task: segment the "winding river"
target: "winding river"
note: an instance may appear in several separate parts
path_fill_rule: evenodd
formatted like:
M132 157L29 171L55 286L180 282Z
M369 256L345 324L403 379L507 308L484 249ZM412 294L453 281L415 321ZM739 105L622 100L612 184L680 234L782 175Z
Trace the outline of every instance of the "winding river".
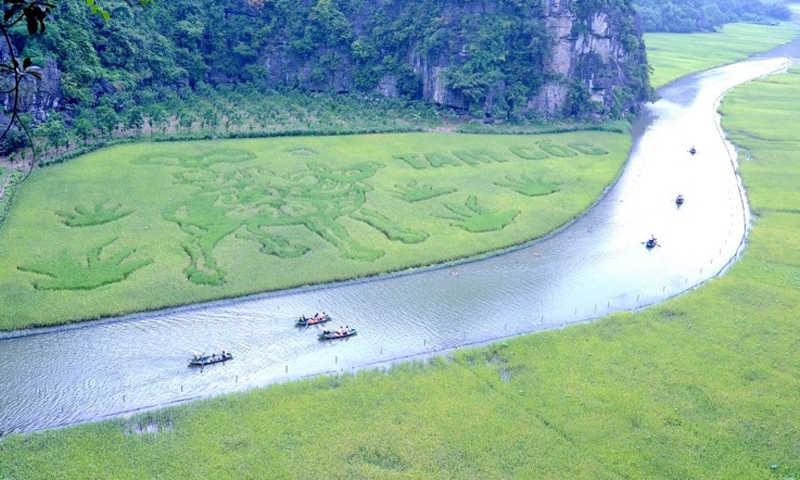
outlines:
M722 272L741 252L749 221L746 202L736 171L735 153L720 131L716 108L723 93L739 83L785 69L791 63L786 53L777 53L688 77L660 91L662 99L650 105L635 126L633 147L624 174L595 207L565 230L550 238L496 257L404 275L285 292L236 301L152 313L78 327L4 335L0 343L0 432L29 431L73 424L324 373L347 372L445 352L462 346L482 344L511 336L583 322L617 311L645 307L686 291ZM358 336L334 342L316 340L319 327L297 328L293 324L297 314L324 310L334 316L334 323L358 327ZM226 349L234 353L234 360L202 369L186 367L191 351ZM648 250L643 243L654 233L660 245ZM687 199L681 207L674 202L679 193ZM698 150L694 156L687 152L692 145Z

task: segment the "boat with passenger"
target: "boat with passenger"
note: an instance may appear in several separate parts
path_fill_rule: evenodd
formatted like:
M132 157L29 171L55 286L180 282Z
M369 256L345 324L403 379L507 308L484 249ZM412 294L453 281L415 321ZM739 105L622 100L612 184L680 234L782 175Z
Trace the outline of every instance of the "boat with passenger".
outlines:
M233 358L231 353L224 350L220 353L216 353L208 355L195 353L193 357L189 362L190 366L204 366L212 364L224 362Z
M307 317L304 315L302 315L296 320L295 325L298 326L307 326L329 322L332 318L324 312L321 314L317 313L312 317Z
M684 196L681 194L680 194L676 197L675 201L677 205L682 205L684 202Z
M646 241L646 247L649 249L651 249L657 246L658 245L657 240L655 236L651 236L651 238Z
M341 327L337 330L330 330L324 329L318 336L319 340L328 340L339 339L349 337L357 334L357 329L348 326L344 327Z

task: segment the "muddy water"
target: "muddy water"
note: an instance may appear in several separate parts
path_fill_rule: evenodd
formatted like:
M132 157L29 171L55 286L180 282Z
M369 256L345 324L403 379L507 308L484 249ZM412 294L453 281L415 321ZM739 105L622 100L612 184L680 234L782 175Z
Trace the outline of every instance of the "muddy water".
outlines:
M629 163L619 181L589 213L566 230L546 240L497 257L408 275L288 292L258 298L149 314L82 327L0 339L0 430L7 432L34 430L94 420L143 409L329 372L345 372L593 319L615 311L633 309L656 303L693 287L722 271L740 253L748 222L746 203L735 170L735 153L722 136L715 111L721 95L736 84L786 68L786 56L744 62L685 79L661 91L662 100L650 105L636 126ZM345 341L317 341L319 327L297 328L293 324L297 314L325 311L334 316L334 327L344 323L358 328L358 335ZM202 369L186 366L192 351L223 350L234 352L234 360ZM658 237L659 246L648 250L643 243L652 233ZM680 208L673 200L680 193L687 199ZM694 156L687 152L692 145L698 150Z

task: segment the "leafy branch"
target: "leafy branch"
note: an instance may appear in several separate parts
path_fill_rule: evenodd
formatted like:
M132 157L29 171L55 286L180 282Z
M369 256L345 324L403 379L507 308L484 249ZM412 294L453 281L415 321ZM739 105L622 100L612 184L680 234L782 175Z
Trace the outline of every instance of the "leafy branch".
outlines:
M35 35L45 32L48 15L56 8L56 4L43 0L3 0L3 19L0 23L0 33L8 52L8 61L0 62L0 83L8 88L0 89L0 93L10 95L12 100L8 123L0 131L0 139L4 138L15 124L20 126L31 148L31 154L29 168L22 180L23 182L30 174L36 162L37 157L35 143L27 125L20 117L20 103L19 99L22 82L28 78L38 81L42 80L42 71L41 67L34 65L32 60L28 57L20 59L13 46L10 33L13 28L24 22L28 35ZM92 14L97 14L108 20L111 15L95 0L81 0L88 6ZM129 5L138 4L142 6L149 4L153 0L124 0Z

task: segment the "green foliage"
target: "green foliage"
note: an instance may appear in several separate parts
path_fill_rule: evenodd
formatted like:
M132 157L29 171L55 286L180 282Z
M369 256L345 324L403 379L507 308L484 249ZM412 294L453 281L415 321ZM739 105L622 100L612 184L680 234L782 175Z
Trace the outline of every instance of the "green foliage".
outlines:
M12 170L6 178L6 172L2 172L5 179L5 183L3 186L3 194L0 198L0 226L4 223L11 209L15 195L19 188L19 184L22 178L22 174L17 170Z
M494 16L465 16L459 29L466 43L463 51L466 58L463 64L453 66L446 71L445 76L448 86L468 99L468 107L475 116L482 117L485 112L495 117L516 121L521 119L528 99L542 86L545 74L544 63L549 57L553 40L543 25L531 19L531 7L524 4L515 5L502 2L501 7ZM488 97L501 82L505 87L504 96L493 111L487 111L485 104Z
M28 146L28 141L23 129L17 125L12 125L6 133L0 140L0 153L8 155L9 154L20 151Z
M712 31L729 23L743 22L767 24L790 20L791 12L785 5L774 3L770 4L755 0L698 0L683 2L665 2L653 0L637 0L634 5L642 19L644 30L648 32L674 32L683 33Z

